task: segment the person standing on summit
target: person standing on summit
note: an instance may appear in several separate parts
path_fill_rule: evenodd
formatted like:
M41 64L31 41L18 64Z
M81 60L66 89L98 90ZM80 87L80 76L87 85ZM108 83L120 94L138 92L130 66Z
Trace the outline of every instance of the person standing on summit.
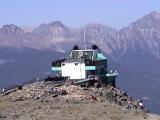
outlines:
M127 107L130 111L132 107L132 101L131 97L128 101L128 105Z
M144 107L142 100L140 100L138 104L138 105L140 108L141 109L142 109L143 111Z

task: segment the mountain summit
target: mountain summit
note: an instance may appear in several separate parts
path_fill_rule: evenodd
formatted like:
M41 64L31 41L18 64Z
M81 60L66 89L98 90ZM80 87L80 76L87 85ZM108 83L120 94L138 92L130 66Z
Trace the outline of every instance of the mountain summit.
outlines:
M118 40L120 41L121 45L121 47L119 48L123 49L123 53L124 53L128 50L133 50L133 51L137 49L137 48L143 50L147 52L150 52L156 56L160 58L160 23L160 13L154 12L152 12L152 13L143 17L135 22L131 24L127 27L123 28L119 31L118 32Z
M63 25L60 21L54 21L56 22L52 22L48 24L42 24L33 31L34 34L43 35L53 34L57 33L57 35L62 35L60 33L64 31L65 30L67 30L67 27Z
M21 34L25 32L24 30L23 30L19 27L13 24L9 24L11 25L6 25L2 26L2 29L1 27L0 31L3 31L5 33L10 33Z

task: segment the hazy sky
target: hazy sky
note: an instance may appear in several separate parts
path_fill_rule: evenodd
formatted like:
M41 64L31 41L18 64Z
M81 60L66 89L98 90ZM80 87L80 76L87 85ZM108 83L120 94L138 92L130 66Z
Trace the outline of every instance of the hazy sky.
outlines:
M80 27L84 26L86 24L95 22L93 23L99 23L117 28L121 28L122 26L126 26L132 22L151 12L156 10L160 12L160 0L0 0L0 26L13 23L19 26L26 25L33 26L37 26L42 23L48 23L52 21L60 20L62 22L66 25L73 28Z

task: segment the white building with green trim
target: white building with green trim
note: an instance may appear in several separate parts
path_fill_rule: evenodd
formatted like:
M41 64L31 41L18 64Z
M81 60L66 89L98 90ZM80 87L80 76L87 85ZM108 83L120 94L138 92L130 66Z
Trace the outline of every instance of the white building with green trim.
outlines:
M93 85L96 83L102 86L109 84L113 86L115 86L115 79L118 75L119 74L115 71L107 70L107 59L100 51L97 46L93 45L92 49L83 49L85 50L78 49L77 45L71 52L68 58L52 62L52 72L54 73L58 73L60 76L69 78L67 79L70 80L71 80L78 84L83 84L87 83L87 85Z

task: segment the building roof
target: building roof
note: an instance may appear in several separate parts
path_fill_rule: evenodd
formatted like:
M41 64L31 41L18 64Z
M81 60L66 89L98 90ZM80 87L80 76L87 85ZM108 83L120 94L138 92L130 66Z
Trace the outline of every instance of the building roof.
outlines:
M91 49L87 49L85 50L73 50L70 55L70 58L74 59L78 59L83 58L89 60L103 60L107 59L103 54L95 50Z
M102 60L107 59L102 53L98 53L97 56L97 60Z
M71 58L67 59L61 63L69 63L73 62L76 63L74 62L84 63L84 59L74 59Z

